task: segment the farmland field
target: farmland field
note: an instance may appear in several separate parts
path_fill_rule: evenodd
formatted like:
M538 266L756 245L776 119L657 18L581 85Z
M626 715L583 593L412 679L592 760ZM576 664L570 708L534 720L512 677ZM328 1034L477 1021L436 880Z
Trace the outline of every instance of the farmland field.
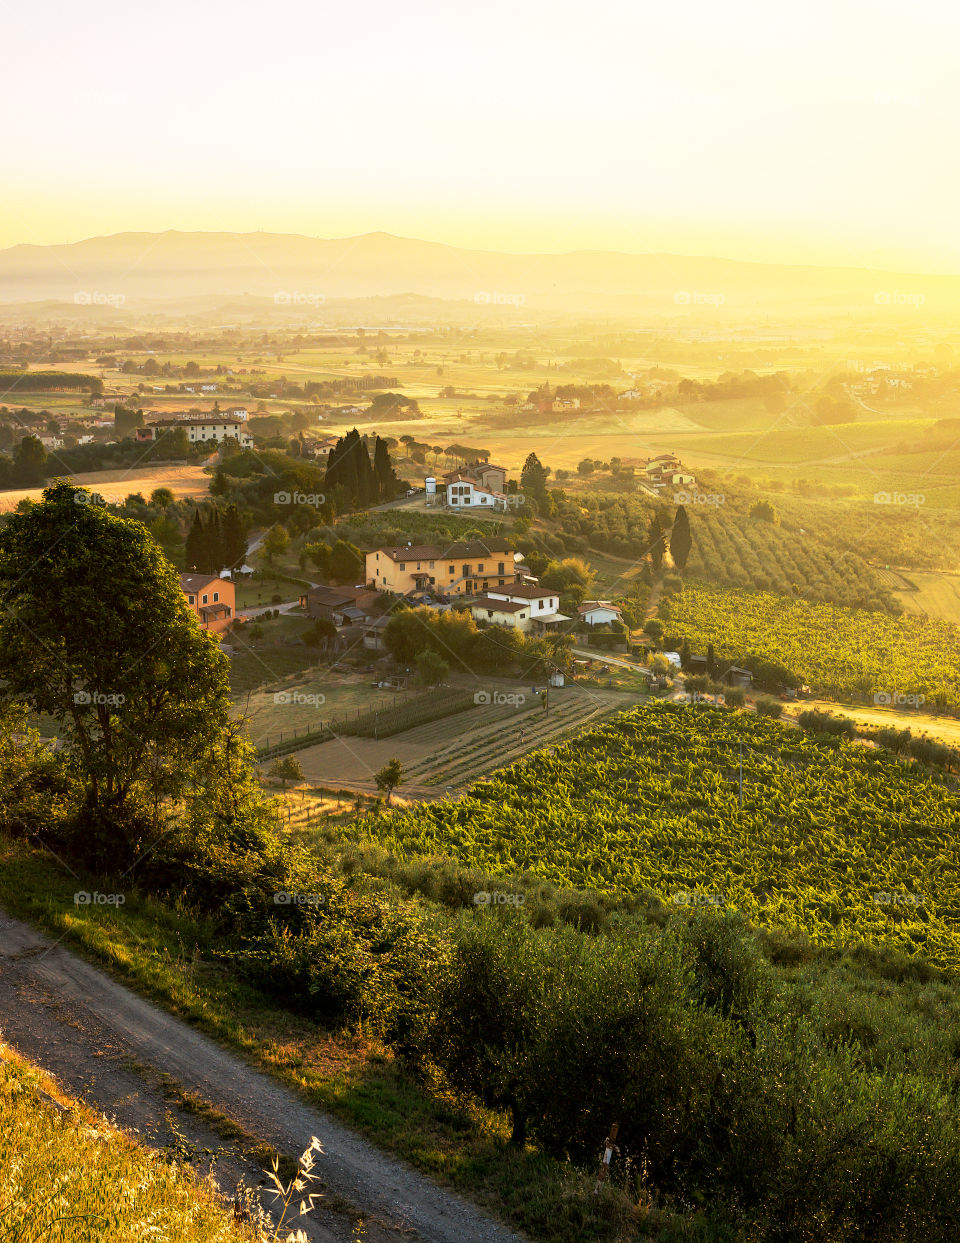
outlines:
M400 857L447 856L506 877L527 872L559 885L638 894L646 890L683 905L718 904L739 909L762 926L803 930L816 943L839 946L868 940L955 966L960 945L960 845L954 829L960 820L960 797L953 789L880 751L853 744L826 745L797 730L752 714L697 706L652 703L616 717L569 743L542 750L476 784L463 799L362 818L353 832L376 840ZM743 809L738 810L737 773L741 740L743 744Z
M110 499L115 497L124 498L131 493L140 492L147 496L156 488L168 487L177 499L208 496L210 476L204 473L201 463L188 465L136 466L125 469L81 473L68 476L72 481L85 487L97 490ZM22 499L40 500L43 487L0 491L0 512L13 510Z
M914 571L908 576L918 589L917 591L904 591L895 593L908 613L940 618L960 626L960 576L945 574L918 572Z
M661 602L660 611L667 630L687 638L695 652L704 652L711 643L718 658L751 665L765 663L784 667L814 688L831 697L872 697L876 692L923 697L927 705L956 712L960 709L960 630L946 622L903 617L789 599L762 592L724 591L708 588L689 588Z

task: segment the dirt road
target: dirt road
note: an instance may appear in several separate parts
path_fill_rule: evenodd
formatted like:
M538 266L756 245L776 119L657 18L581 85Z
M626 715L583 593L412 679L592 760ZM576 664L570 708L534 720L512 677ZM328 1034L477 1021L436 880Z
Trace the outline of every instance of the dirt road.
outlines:
M176 1092L191 1093L240 1127L247 1138L270 1146L282 1154L299 1155L315 1134L326 1151L319 1164L321 1202L309 1227L310 1237L323 1243L341 1243L352 1238L356 1221L362 1216L370 1243L405 1239L436 1243L517 1243L520 1237L464 1201L389 1156L200 1033L141 998L45 936L0 912L0 1035L11 1047L55 1076L71 1096L81 1098L151 1144L170 1132L169 1114L192 1143L216 1149L224 1145L223 1132L211 1130L194 1110L176 1111ZM216 1171L224 1194L231 1194L238 1176L256 1171L247 1143L237 1142Z

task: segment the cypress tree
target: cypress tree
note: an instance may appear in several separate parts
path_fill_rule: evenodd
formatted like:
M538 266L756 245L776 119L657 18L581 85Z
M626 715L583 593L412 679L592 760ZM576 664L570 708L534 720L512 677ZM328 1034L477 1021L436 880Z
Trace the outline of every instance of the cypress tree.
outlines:
M675 564L682 574L685 569L692 545L692 538L688 514L683 505L680 505L677 510L670 537L670 550Z
M194 513L194 518L185 540L185 562L188 570L200 570L204 569L202 562L205 552L205 535L199 509Z

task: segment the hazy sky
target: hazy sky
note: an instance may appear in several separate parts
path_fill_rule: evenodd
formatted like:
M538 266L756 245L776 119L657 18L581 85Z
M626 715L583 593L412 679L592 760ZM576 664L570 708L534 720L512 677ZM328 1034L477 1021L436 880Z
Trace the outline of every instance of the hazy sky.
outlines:
M960 11L947 4L836 0L799 4L704 0L669 5L649 0L490 0L470 6L442 0L357 0L333 5L323 0L170 0L153 7L122 0L37 0L5 11L0 101L4 153L0 200L0 244L67 241L125 230L204 229L289 231L332 237L378 229L472 246L520 250L591 248L724 254L745 258L870 263L960 272L956 124L960 94L955 64Z

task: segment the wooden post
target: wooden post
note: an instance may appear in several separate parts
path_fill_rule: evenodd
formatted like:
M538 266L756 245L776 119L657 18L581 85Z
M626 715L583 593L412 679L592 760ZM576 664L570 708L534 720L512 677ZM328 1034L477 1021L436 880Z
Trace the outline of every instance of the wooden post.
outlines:
M611 1124L610 1131L604 1142L604 1149L601 1159L594 1194L599 1194L602 1183L608 1180L612 1161L615 1154L619 1152L616 1142L619 1127L619 1123L615 1122Z

